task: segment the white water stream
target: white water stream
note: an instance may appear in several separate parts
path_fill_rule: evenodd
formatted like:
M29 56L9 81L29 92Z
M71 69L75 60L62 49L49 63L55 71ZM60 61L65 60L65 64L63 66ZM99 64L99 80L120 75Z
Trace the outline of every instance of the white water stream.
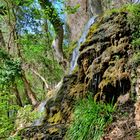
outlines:
M42 115L40 117L34 121L33 126L38 126L42 124L44 119L46 116L46 105L49 99L48 97L45 101L42 101L36 109L36 111L40 114ZM55 90L52 92L57 93L58 92L62 85L63 81L62 79L55 87L55 88L51 90Z
M33 125L36 126L38 126L42 124L44 118L45 112L46 111L45 106L47 102L47 99L46 101L42 101L37 108L37 112L41 114L41 117L36 120L35 121Z
M85 26L82 34L82 35L78 41L77 46L73 51L71 58L70 67L69 73L70 75L75 68L77 64L77 60L79 55L79 49L81 45L86 39L86 37L88 33L89 29L93 23L94 23L95 19L93 16L92 19L91 17Z

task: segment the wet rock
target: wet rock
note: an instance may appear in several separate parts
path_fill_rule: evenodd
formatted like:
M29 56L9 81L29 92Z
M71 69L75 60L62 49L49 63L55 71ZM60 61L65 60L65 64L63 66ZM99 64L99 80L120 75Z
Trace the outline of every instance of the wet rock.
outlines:
M107 18L102 18L102 19L98 21L98 27L95 31L95 27L92 34L90 33L88 37L87 35L87 40L81 45L79 58L78 59L78 63L80 70L79 69L79 74L84 80L85 85L84 89L89 90L95 93L99 93L100 92L103 96L107 96L104 99L110 101L114 95L116 101L120 94L122 94L130 90L131 85L130 84L130 78L129 76L130 72L127 68L129 59L128 50L131 50L130 39L131 41L131 32L128 25L126 18L127 18L127 14L123 12L114 15L114 14Z

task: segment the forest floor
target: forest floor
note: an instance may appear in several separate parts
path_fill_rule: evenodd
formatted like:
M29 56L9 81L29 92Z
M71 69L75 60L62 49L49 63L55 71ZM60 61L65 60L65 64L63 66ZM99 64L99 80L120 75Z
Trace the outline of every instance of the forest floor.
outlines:
M134 106L134 102L131 100L128 101L123 105L118 106L117 108L118 108L116 112L114 113L113 118L113 123L108 126L105 131L105 137L104 135L103 140L139 140L139 138L140 138L138 134L140 133L137 132L137 128L135 124L134 115L135 117L134 110L135 110Z

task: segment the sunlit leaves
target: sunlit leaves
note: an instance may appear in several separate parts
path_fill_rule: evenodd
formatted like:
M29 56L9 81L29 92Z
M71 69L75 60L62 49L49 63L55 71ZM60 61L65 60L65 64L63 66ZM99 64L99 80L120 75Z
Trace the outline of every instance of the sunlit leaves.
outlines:
M128 21L130 24L131 29L133 32L132 36L133 38L133 43L134 45L138 45L140 36L140 19L139 21L140 17L140 4L132 4L134 5L129 5L127 8L129 12Z
M7 84L12 82L16 79L15 78L21 75L21 62L17 59L18 60L11 59L7 59L1 64L0 71L0 84Z
M18 106L13 104L12 102L14 98L8 91L4 90L1 92L0 93L0 137L3 137L3 139L9 138L8 137L13 129L14 129L14 123L16 112L18 108Z

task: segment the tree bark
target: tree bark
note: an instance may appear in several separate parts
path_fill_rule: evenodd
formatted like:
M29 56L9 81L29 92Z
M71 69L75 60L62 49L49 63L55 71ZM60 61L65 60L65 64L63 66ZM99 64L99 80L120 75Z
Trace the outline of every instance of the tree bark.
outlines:
M1 28L0 31L0 47L5 47L5 43L4 39Z
M38 72L31 68L31 71L41 79L45 85L45 86L48 91L49 87L49 86L46 81L44 77L39 74Z
M52 48L53 47L55 51L56 57L59 63L62 64L63 67L67 66L66 65L66 56L64 54L62 46L63 45L63 41L64 33L63 24L55 8L52 3L53 2L51 2L48 0L39 0L40 4L42 8L42 9L47 10L48 7L49 11L45 12L46 14L46 18L50 21L54 28L56 34L56 38L54 40L52 44Z
M38 102L35 94L32 90L30 84L27 79L25 74L23 71L22 76L22 78L25 88L27 92L28 99L30 99L29 103L30 101L32 105L35 106L36 106Z
M22 103L20 95L17 87L16 83L13 84L15 95L16 95L17 103L18 105L22 107L23 106Z

